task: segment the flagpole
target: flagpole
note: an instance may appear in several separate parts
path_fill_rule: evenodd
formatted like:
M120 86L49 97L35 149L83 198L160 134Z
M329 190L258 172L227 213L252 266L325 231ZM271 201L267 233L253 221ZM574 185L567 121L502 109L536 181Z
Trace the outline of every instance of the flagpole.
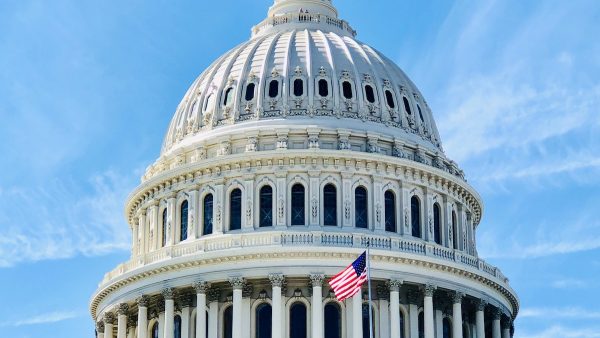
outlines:
M372 309L371 284L371 280L370 273L371 272L370 265L370 240L367 240L367 269L368 291L368 297L369 301L368 305L369 317L369 338L373 338L373 330Z

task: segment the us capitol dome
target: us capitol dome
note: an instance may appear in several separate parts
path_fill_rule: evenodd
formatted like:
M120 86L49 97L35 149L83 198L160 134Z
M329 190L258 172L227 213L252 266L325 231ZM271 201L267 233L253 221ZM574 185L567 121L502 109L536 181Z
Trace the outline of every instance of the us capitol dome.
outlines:
M356 31L339 16L331 0L275 0L265 20L253 27L251 39L224 54L197 78L181 101L168 128L158 160L148 167L139 186L128 197L124 211L133 237L131 259L107 273L91 299L90 309L98 338L368 338L369 305L373 311L374 338L511 338L520 302L501 271L478 257L475 238L484 211L481 196L468 184L460 167L445 155L432 112L422 94L401 69L375 49L355 39ZM369 243L371 254L371 303L367 296L367 287L350 299L338 303L327 282L365 250Z

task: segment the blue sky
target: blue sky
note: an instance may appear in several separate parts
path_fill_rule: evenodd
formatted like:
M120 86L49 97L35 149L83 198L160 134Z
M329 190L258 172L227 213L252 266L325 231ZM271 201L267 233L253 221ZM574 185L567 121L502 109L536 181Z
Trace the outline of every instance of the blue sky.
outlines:
M47 336L66 338L92 337L94 327L87 310L88 300L104 273L129 257L129 232L121 213L125 197L136 185L145 167L157 157L165 130L178 102L195 77L218 56L249 37L249 28L263 19L271 0L193 1L4 0L0 4L0 283L0 337L21 338ZM470 183L479 190L485 200L485 214L478 233L479 254L502 269L521 298L522 308L517 324L517 338L600 338L600 221L597 215L600 203L600 3L594 0L370 1L336 1L342 16L358 30L358 39L367 42L397 62L416 83L432 106L447 154L462 166Z

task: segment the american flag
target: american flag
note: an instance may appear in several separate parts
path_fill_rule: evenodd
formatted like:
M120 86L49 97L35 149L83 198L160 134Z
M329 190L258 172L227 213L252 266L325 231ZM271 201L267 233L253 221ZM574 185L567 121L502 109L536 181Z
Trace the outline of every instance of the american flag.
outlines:
M337 299L340 302L355 295L360 290L362 285L367 279L367 275L366 258L367 254L366 251L358 257L354 262L345 269L330 279L329 283L334 292Z

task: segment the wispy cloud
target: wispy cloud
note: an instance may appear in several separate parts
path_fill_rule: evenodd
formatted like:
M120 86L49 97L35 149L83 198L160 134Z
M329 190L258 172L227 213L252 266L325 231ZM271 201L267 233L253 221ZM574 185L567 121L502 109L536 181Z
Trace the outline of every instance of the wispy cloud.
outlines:
M0 267L9 267L19 263L55 259L69 258L78 255L97 255L128 250L130 243L128 227L122 215L122 207L127 195L135 185L134 175L122 176L110 170L91 178L86 187L82 187L74 182L55 181L32 190L16 188L4 192L0 197L1 204L0 215L0 223L3 229L0 234Z
M596 338L600 337L600 329L596 328L583 328L579 327L575 328L571 328L560 326L553 326L549 328L539 332L531 333L522 333L517 331L515 338L578 338Z
M57 312L52 312L33 316L28 318L12 321L7 321L0 323L0 327L9 327L7 326L17 327L35 325L56 323L59 322L76 318L80 316L80 314L74 311L55 311Z
M600 311L595 311L581 308L577 307L563 307L559 308L526 308L522 309L519 313L519 318L534 318L557 319L600 319Z
M551 285L553 288L562 289L580 288L584 288L589 286L588 282L583 280L571 278L566 278L568 279L559 279L552 282Z

